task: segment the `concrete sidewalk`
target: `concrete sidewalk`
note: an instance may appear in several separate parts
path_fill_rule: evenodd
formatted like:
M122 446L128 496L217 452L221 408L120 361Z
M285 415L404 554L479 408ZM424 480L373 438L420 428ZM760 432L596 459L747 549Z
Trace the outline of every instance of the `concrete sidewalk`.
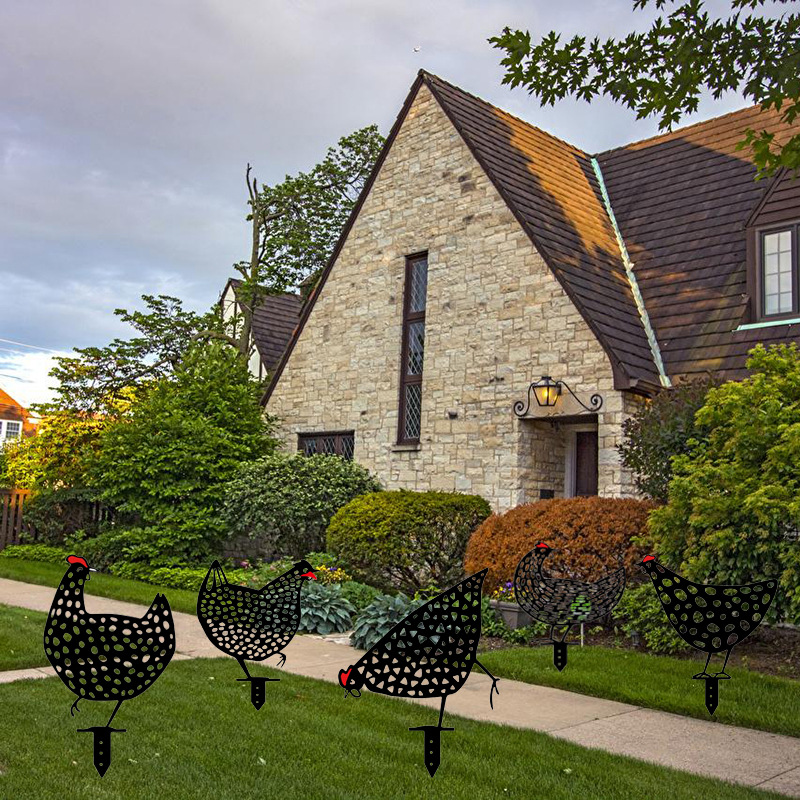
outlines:
M490 679L474 672L461 690L447 700L446 711L462 717L540 731L588 747L593 747L693 773L769 790L800 798L800 739L689 718L556 689L501 679L492 711L489 704ZM358 659L362 652L320 636L297 636L287 648L285 671L337 683L339 669L346 668ZM224 656L206 638L195 616L173 611L176 626L177 658ZM54 589L0 578L0 603L47 612L52 601ZM91 613L112 613L141 616L146 609L141 606L86 594L86 609ZM0 673L0 682L54 676L50 667ZM413 701L438 709L440 700Z

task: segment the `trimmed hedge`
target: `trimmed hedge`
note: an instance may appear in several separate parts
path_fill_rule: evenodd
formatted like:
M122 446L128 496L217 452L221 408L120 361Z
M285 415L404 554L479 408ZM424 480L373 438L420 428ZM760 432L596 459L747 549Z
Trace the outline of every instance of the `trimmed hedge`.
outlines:
M402 490L373 493L357 498L336 513L328 527L327 538L328 549L343 559L356 574L368 583L388 589L399 589L412 593L429 586L446 587L462 578L464 550L471 533L490 513L490 506L479 496L442 492L414 492Z
M627 570L635 569L644 553L633 539L646 532L648 514L653 504L649 501L594 497L545 500L519 506L501 515L492 515L472 534L466 551L465 568L469 574L488 566L489 571L484 584L484 592L491 593L500 584L513 579L519 560L540 541L544 541L554 548L565 548L560 552L549 555L547 567L567 577L583 580L595 580L618 564L617 556L622 554Z

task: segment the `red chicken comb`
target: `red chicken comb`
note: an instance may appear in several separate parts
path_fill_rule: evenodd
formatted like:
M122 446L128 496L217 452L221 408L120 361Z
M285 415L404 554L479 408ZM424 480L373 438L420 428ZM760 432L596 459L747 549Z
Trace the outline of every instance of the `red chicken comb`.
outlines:
M535 547L536 549L541 548L551 548L548 544L543 542L539 542Z
M88 569L88 564L84 558L73 555L69 555L66 560L70 564L80 564Z
M655 557L651 555L647 555L642 559L642 563L646 563L650 561L655 560Z

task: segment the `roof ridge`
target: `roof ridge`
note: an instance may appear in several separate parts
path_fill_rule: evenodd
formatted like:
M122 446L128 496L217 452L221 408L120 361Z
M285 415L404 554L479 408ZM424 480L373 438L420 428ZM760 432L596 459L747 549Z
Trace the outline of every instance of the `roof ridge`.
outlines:
M587 158L591 155L581 148L574 144L494 104L480 96L470 92L435 74L420 68L419 73L424 79L428 80L432 79L444 84L449 87L519 122L527 127L544 135L574 150Z
M731 111L670 130L632 141L595 153L592 157L597 158L626 149L632 146L642 144L671 136L730 117L741 114L748 111L752 111L759 108L759 104L755 104ZM767 113L762 107L761 112Z

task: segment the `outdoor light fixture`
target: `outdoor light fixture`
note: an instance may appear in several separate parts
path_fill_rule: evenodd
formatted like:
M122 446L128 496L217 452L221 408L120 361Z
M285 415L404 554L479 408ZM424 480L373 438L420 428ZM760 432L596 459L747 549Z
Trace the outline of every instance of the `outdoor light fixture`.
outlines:
M550 376L542 376L540 381L530 384L537 402L540 407L551 407L555 405L561 393L562 386L560 381L553 381Z
M531 394L534 398L539 407L552 407L556 406L564 388L585 411L578 413L595 413L603 406L603 398L597 393L590 396L588 405L579 399L565 381L559 380L553 380L551 376L544 375L539 381L531 383L528 388L527 403L520 400L515 402L513 407L515 415L520 418L528 417L531 406Z

